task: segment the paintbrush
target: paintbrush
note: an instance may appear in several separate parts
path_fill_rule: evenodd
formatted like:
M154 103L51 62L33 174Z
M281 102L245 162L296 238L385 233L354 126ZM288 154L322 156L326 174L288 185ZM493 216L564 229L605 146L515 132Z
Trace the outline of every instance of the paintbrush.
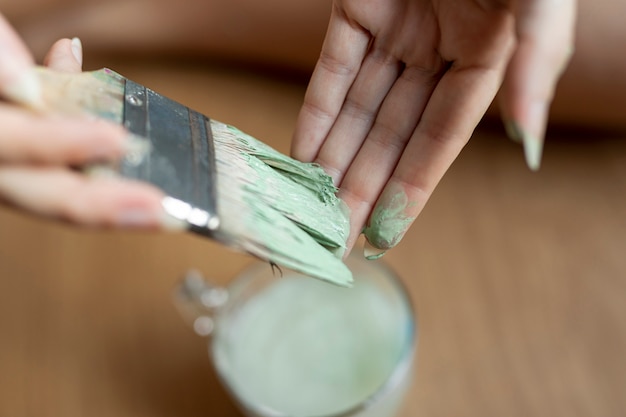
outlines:
M274 265L282 266L338 285L349 286L352 281L351 273L342 260L349 229L347 208L336 196L336 190L331 179L320 166L295 160L231 126L211 119L124 77L108 69L77 74L63 73L44 68L36 68L42 87L42 102L36 111L53 112L69 115L87 114L123 124L131 134L132 150L122 160L112 164L85 167L85 173L107 171L123 177L149 182L164 191L163 207L167 214L185 223L191 232L213 239L232 248L249 253Z

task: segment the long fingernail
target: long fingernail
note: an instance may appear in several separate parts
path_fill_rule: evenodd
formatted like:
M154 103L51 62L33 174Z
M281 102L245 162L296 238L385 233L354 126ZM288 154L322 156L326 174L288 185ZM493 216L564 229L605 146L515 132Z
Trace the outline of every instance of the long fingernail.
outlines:
M34 68L30 68L19 73L19 75L11 82L3 88L2 95L9 100L19 104L25 105L31 107L38 108L41 103L41 87L39 78Z
M78 37L74 37L71 41L71 49L72 53L76 60L82 68L83 60L83 52L82 43L80 39Z
M163 210L163 211L155 213L155 212L149 209L131 207L120 212L117 217L117 225L126 228L146 228L159 227L164 230L169 231L181 231L187 229L187 224L179 219L172 216Z
M159 220L162 228L167 231L175 232L187 230L189 227L188 223L175 217L164 211L161 216Z
M515 121L511 120L504 120L503 122L506 134L509 139L517 143L522 143L522 137L523 135L519 126Z
M568 48L566 52L560 67L557 73L558 77L562 76L568 67L573 56L574 56L575 51L575 47L572 43Z
M529 109L527 125L520 130L521 137L524 148L525 157L527 165L532 171L536 171L540 168L543 150L544 138L547 120L548 107L546 102L542 101L536 101L530 105Z
M364 246L364 257L368 260L375 260L380 258L383 257L386 252L386 250L377 248L372 245L368 240L366 240Z
M527 134L523 134L522 136L526 163L530 170L534 171L538 171L540 167L543 149L543 140L537 137Z
M123 227L140 228L156 226L159 222L158 217L151 210L140 208L127 208L119 213L117 217L117 225Z

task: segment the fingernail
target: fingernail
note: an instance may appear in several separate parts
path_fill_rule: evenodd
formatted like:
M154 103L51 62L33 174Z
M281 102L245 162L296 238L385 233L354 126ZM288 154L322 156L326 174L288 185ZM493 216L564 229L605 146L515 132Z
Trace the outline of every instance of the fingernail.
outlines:
M103 178L108 179L115 178L119 176L118 172L112 167L108 165L98 164L94 164L88 166L83 169L83 173L88 176L92 178Z
M78 37L74 37L71 41L71 49L72 53L76 60L82 68L83 60L83 52L82 43L80 39Z
M153 211L146 209L134 207L130 207L120 212L117 218L117 225L123 227L140 228L156 226L160 221Z
M188 229L188 223L180 219L175 217L164 211L161 216L159 220L162 228L167 231L174 232L183 231Z
M367 240L366 239L364 246L364 257L368 260L374 260L382 258L386 252L386 250L380 249L375 247Z
M526 163L530 170L534 171L538 171L540 167L541 163L543 144L543 140L531 135L527 134L523 134L523 144Z
M39 108L41 104L41 88L39 78L34 68L30 68L21 72L18 77L17 77L3 89L2 94L7 99L16 103L35 108Z
M164 211L155 213L154 211L148 209L138 208L128 208L119 213L117 220L117 225L126 228L150 228L159 227L164 230L169 231L181 231L187 229L187 224L183 221L172 216Z
M572 43L566 51L562 62L557 74L560 78L561 77L568 67L573 56L574 56L575 51L575 47Z
M544 138L548 114L548 107L546 102L542 101L536 101L530 105L528 114L527 125L520 129L520 132L523 144L526 162L528 166L532 171L536 171L540 168L543 150Z
M521 130L519 126L515 121L509 120L504 120L504 126L507 137L511 140L517 143L522 143L522 134Z

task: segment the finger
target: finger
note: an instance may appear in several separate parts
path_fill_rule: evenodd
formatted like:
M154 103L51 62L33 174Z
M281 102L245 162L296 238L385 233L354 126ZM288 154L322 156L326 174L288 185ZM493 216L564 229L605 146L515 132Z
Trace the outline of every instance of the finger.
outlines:
M500 94L500 105L507 132L512 139L523 142L527 164L533 171L539 169L549 109L556 85L573 52L573 44L575 13L575 5L573 0L541 1L519 2L517 13L517 25L518 47L511 60Z
M120 227L161 228L164 224L164 216L161 201L163 196L160 191L148 185L139 183L110 178L89 178L81 174L59 167L14 167L2 166L0 170L0 199L39 215L61 219L86 226L107 227L115 226Z
M39 82L35 74L29 70L34 64L33 58L22 41L0 13L0 96L12 101L19 103L28 104L37 103L40 99L40 91Z
M81 72L82 68L82 44L78 38L70 39L62 39L56 42L51 48L44 59L44 65L56 70L66 72Z
M123 156L129 146L126 139L127 132L121 127L98 119L66 119L59 116L38 115L22 111L14 106L0 103L0 162L21 163L37 163L71 165L82 165L88 162L116 160Z
M370 40L370 36L368 32L347 19L344 13L335 6L330 19L329 26L320 56L305 95L303 106L298 117L292 143L292 155L297 159L309 162L314 160L322 143L328 134L336 119L342 107L349 89L354 81L367 51Z
M393 247L399 242L424 206L439 181L468 140L471 134L493 99L500 85L506 59L505 53L504 60L496 67L491 68L472 66L449 69L441 79L428 102L421 119L402 155L390 179L384 188L371 214L364 233L369 243L380 250L379 254Z
M338 116L327 137L324 141L315 160L333 177L335 184L341 183L344 174L357 154L374 123L377 114L382 103L401 71L402 65L398 60L381 49L374 47L365 58L356 78L349 91Z
M393 86L383 104L372 129L341 184L339 196L351 208L351 235L348 241L350 248L356 240L372 209L373 205L387 181L391 176L409 139L414 131L439 76L438 74L415 67L407 67Z

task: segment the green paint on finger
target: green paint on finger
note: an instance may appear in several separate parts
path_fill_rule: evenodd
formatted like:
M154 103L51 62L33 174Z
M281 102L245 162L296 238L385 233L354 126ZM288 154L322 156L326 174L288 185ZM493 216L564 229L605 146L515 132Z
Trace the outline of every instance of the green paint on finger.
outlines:
M363 232L368 241L375 247L381 249L389 249L397 245L415 219L415 216L407 215L407 209L414 207L416 203L409 201L407 194L403 189L397 190L392 191L386 190L383 193L370 218L370 222L365 228Z

